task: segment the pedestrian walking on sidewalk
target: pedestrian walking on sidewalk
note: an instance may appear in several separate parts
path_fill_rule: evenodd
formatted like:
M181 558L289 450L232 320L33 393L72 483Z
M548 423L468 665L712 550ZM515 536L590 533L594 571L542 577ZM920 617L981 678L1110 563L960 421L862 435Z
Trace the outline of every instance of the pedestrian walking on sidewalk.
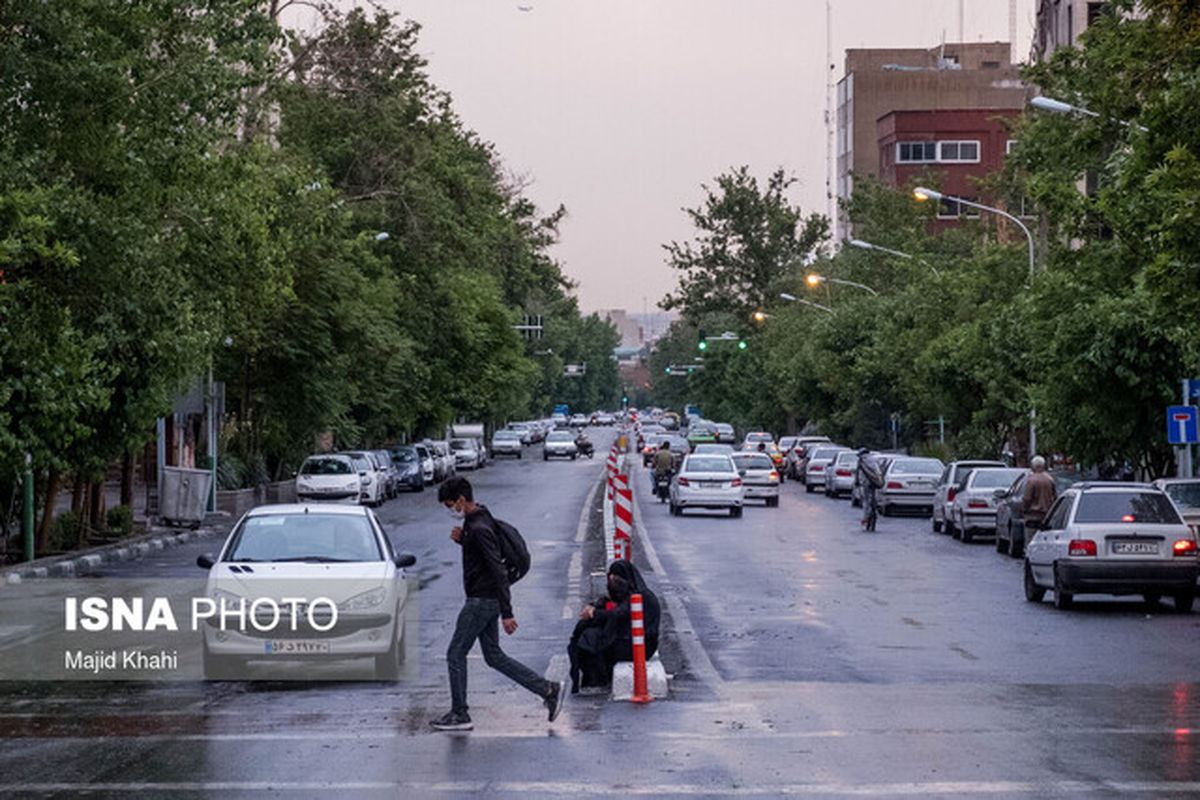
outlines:
M502 559L501 533L497 523L485 506L475 503L471 484L463 477L455 476L445 481L439 489L438 499L460 524L453 528L450 538L462 547L463 580L466 600L458 616L454 633L447 651L447 660L452 706L448 713L429 723L436 730L460 731L472 729L467 702L467 655L478 639L486 664L539 696L548 710L548 718L552 723L560 713L565 694L565 681L557 683L546 680L531 669L505 654L499 644L499 624L511 636L518 627L511 604L508 571Z

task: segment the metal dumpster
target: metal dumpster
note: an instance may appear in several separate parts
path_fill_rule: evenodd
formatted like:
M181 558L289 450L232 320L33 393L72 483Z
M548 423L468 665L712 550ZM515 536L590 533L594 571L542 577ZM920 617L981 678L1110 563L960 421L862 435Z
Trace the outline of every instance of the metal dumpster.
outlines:
M160 499L160 518L167 523L197 527L204 521L211 487L212 475L210 471L164 466Z

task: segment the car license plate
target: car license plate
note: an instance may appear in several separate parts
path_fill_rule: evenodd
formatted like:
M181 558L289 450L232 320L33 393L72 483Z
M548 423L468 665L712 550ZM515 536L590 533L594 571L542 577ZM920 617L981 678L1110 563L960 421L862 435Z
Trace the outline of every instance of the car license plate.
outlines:
M717 481L704 481L700 484L702 488L714 489L717 488L721 488L723 484Z
M1112 550L1114 554L1158 554L1158 544L1153 542L1114 542L1112 546Z
M265 653L273 655L292 655L322 653L327 654L331 652L329 642L320 640L270 640L265 643Z

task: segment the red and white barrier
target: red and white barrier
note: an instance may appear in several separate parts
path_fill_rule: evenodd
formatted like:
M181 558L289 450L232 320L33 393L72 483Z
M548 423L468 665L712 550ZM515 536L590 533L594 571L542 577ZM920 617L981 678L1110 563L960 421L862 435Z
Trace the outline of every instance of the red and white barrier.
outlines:
M630 597L631 607L631 626L633 653L634 660L633 681L634 687L631 702L640 703L648 703L653 701L653 697L648 692L647 681L643 606L643 598L641 594L635 594Z
M614 513L615 529L612 556L614 560L624 559L628 560L631 555L631 546L633 526L633 508L632 491L625 476L618 475L614 481Z

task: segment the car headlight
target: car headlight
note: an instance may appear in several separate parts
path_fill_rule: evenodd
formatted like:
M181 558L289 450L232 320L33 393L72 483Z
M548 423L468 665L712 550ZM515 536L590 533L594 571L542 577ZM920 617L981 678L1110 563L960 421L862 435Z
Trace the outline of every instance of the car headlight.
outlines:
M387 596L387 590L383 587L378 587L358 594L340 603L338 607L340 611L357 611L369 609L376 607L383 603Z
M210 597L220 605L228 606L241 603L243 599L241 596L229 591L217 588L211 592Z

